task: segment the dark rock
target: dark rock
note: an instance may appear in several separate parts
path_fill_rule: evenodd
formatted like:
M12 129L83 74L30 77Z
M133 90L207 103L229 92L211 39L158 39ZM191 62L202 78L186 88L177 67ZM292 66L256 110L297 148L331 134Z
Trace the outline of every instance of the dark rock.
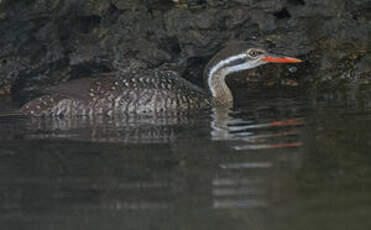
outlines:
M264 0L260 1L246 0L182 0L176 1L146 0L29 0L25 1L3 0L0 3L0 30L5 32L0 34L0 90L2 85L12 85L13 94L26 100L37 94L38 89L47 84L54 85L70 79L110 72L119 72L123 74L130 69L137 68L150 69L169 63L184 73L187 78L199 84L203 67L209 58L214 54L227 42L233 40L252 40L261 42L276 52L289 55L299 56L305 60L296 71L290 71L290 67L267 67L254 71L250 74L263 74L293 78L300 75L307 75L300 77L310 88L324 83L338 85L345 77L350 81L368 78L370 72L368 65L371 52L369 42L371 11L371 5L369 0L348 1L344 0L327 1L317 0ZM246 81L247 77L242 77L240 81Z
M233 8L230 8L226 13L226 19L225 25L226 23L227 28L231 29L235 29L237 27L235 26L240 26L244 23L251 18L252 15L248 14L250 13L247 13L250 8L246 7L237 7Z
M268 14L262 11L256 10L252 16L252 20L256 22L257 22L260 31L264 33L268 33L273 32L276 28L275 20L273 15L272 14Z

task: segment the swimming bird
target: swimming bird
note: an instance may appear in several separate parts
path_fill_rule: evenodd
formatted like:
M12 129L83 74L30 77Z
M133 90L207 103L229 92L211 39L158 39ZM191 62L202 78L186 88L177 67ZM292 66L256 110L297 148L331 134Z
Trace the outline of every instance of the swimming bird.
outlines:
M204 71L204 90L181 77L176 72L168 70L155 71L149 74L130 74L118 77L84 78L69 81L49 89L47 94L29 102L19 109L19 112L25 115L40 116L72 116L101 114L110 116L129 113L142 114L168 112L183 112L194 111L217 106L231 107L233 103L233 95L225 80L227 76L232 73L250 69L268 63L296 63L302 61L296 58L272 54L264 49L244 42L240 42L227 46L215 55L209 62Z

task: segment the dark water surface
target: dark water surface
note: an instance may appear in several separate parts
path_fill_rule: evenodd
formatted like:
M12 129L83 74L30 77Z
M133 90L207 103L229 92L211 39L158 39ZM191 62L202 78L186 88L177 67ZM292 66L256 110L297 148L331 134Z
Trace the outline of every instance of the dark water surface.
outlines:
M217 110L191 116L131 117L122 118L30 119L18 117L0 119L0 229L127 229L131 230L218 229L288 229L371 229L371 109L363 103L359 105L328 99L314 102L299 93L277 92L257 92L245 95L248 99L231 111ZM7 101L1 99L0 106L2 112L11 109Z

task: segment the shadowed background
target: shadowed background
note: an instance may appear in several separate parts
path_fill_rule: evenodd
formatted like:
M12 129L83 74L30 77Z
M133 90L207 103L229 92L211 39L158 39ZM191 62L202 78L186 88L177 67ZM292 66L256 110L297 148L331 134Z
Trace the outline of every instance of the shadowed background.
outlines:
M272 65L253 70L230 82L231 88L250 86L294 86L303 85L310 88L327 88L333 91L349 87L358 89L362 85L368 86L370 78L370 49L369 44L371 3L367 0L348 1L344 0L323 1L319 0L265 0L261 1L243 0L161 0L65 0L27 0L23 1L1 0L0 8L0 93L8 93L12 91L14 98L23 103L38 94L38 90L45 85L53 85L71 79L96 75L100 73L122 71L135 68L151 69L168 62L186 78L200 85L203 68L211 56L221 49L222 45L231 40L259 41L276 52L299 57L305 60L305 64L298 66L288 66ZM277 75L281 75L281 80L277 80Z

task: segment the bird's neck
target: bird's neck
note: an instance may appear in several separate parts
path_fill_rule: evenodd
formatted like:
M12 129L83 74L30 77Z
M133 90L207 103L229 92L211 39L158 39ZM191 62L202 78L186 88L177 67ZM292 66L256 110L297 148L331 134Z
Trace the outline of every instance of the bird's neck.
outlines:
M229 106L233 105L233 97L230 89L226 83L226 76L232 73L238 72L250 69L258 66L264 64L257 59L256 60L246 61L246 54L242 53L237 55L231 56L218 62L217 64L212 66L213 67L206 68L207 73L203 76L206 77L206 86L213 97L219 102L225 105L229 105Z
M206 68L204 73L205 85L208 90L216 101L225 105L232 106L233 102L233 97L230 89L226 83L225 79L228 74L242 70L250 66L246 66L245 57L246 59L246 54L242 53L240 54L227 56L227 58L220 58L218 54L212 58ZM223 53L223 51L220 52Z
M233 96L230 89L226 83L225 79L229 72L225 69L221 69L219 70L214 72L208 76L207 82L206 86L211 94L218 102L223 104L224 105L232 106L233 104Z

